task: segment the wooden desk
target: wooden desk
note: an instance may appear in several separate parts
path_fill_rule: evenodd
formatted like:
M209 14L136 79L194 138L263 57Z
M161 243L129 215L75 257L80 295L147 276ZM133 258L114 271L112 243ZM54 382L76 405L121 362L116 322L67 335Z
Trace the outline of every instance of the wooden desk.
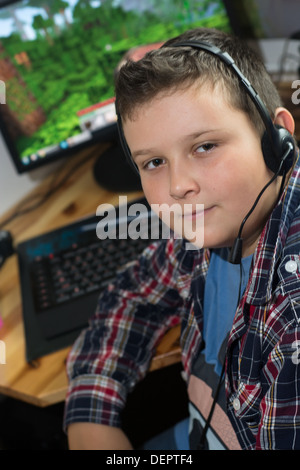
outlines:
M5 348L6 364L2 364L0 359L0 393L42 407L57 403L64 400L67 388L67 379L65 371L65 361L70 348L64 349L41 358L36 363L36 368L26 363L25 356L25 343L22 318L22 307L17 258L15 254L6 261L0 272L0 312L4 325L0 330L0 341L4 341ZM61 178L63 174L84 158L85 162L78 170L74 172L64 185L41 206L35 210L17 218L3 228L12 233L15 242L20 242L44 232L55 229L90 214L94 215L99 204L106 203L118 205L118 194L110 192L98 186L94 180L92 170L95 160L106 147L98 146L67 161L63 168L58 172L57 177ZM151 371L180 361L180 349L178 345L179 330L175 328L166 335L159 347L151 365ZM40 186L30 193L30 197L43 193L48 186L53 176L49 176ZM140 192L127 194L129 201L141 196ZM12 207L11 211L0 219L0 223L16 209Z

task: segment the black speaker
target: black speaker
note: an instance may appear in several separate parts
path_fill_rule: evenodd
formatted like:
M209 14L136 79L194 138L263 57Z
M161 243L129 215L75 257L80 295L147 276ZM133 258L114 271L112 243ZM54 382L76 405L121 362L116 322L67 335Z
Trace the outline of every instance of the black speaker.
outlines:
M0 230L0 269L4 263L6 259L14 253L13 242L10 232L2 230Z

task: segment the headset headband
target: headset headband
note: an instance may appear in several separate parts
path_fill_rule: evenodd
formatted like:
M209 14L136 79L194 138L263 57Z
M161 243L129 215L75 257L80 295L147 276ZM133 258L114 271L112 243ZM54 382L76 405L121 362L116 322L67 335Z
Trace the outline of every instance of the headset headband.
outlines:
M274 152L277 158L281 158L281 152L279 147L278 149L278 140L277 133L269 113L266 107L256 91L235 63L232 57L226 52L224 52L216 46L205 42L197 41L186 41L172 44L169 47L191 47L203 50L216 56L233 70L242 85L256 107L261 117L264 124Z
M295 144L293 138L287 130L274 125L269 112L258 94L248 80L237 66L231 56L214 45L206 42L190 40L170 44L166 44L160 47L190 47L203 50L217 57L233 70L247 94L254 104L264 124L266 130L262 138L262 149L264 158L267 166L275 173L281 168L279 175L282 175L290 169L294 161L295 153ZM131 157L131 153L126 141L123 130L121 117L118 110L116 102L118 128L120 140L125 154L127 158L134 167L137 172L138 170ZM285 154L283 165L282 158ZM290 152L286 152L289 148Z

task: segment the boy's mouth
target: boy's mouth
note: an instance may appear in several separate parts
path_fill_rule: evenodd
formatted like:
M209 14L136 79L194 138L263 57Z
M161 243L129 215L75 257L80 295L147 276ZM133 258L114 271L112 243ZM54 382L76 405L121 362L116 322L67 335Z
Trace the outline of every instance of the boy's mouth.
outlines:
M204 209L198 209L200 210L195 210L191 212L187 213L183 212L183 218L186 220L191 220L195 219L204 215L205 211Z
M202 204L197 204L202 207L200 208L196 208L195 210L187 212L183 211L183 216L184 220L195 220L206 215L207 214L212 210L214 206L208 207L204 207L204 205Z

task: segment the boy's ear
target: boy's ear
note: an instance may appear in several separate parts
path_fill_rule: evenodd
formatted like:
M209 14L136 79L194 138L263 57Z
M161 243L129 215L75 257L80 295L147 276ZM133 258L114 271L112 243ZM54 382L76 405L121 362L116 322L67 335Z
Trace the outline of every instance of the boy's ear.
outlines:
M294 134L295 128L295 123L293 117L289 111L285 108L284 107L280 107L276 109L275 113L274 124L276 124L281 126L288 130L288 132L292 135Z

